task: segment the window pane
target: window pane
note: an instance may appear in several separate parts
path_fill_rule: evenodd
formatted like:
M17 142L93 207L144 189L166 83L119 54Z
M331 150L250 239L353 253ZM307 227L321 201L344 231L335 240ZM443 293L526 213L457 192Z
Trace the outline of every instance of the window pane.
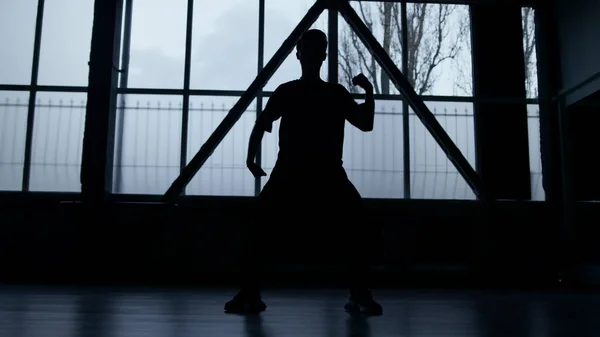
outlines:
M475 199L475 195L462 177L421 121L411 109L409 119L410 141L411 197L417 199ZM475 166L475 149L473 115L473 104L460 102L425 102L434 114L439 122L462 153L474 169Z
M402 105L401 101L391 101L377 100L376 105L376 114L373 132L364 133L346 122L344 145L343 164L349 178L364 198L402 198L404 186L403 181ZM264 136L262 146L262 157L261 166L268 175L260 181L263 188L276 162L278 153L279 129L279 120L273 124L273 132ZM320 164L316 163L317 170ZM358 100L361 104L364 100Z
M530 160L531 182L531 186L532 200L539 201L545 200L545 192L543 186L542 165L541 161L540 138L539 105L535 104L527 105L528 115L528 123L529 145Z
M213 1L195 1L194 6L192 45L191 80L190 87L196 89L245 90L257 76L258 48L258 1L238 0L222 0L217 2Z
M285 40L306 14L315 1L311 0L281 1L275 0L267 0L265 3L265 40L264 61L266 65ZM265 86L263 90L270 91L274 90L281 84L301 77L301 68L295 54L297 50L294 48ZM327 10L325 10L311 28L319 29L327 34ZM321 78L327 81L327 59L321 69Z
M180 172L180 158L182 103L182 97L170 95L119 95L117 99L117 118L115 134L115 154L113 180L113 193L142 194L164 194Z
M338 21L339 46L339 82L345 86L350 92L361 92L358 88L352 85L352 78L361 72L373 83L375 94L397 94L398 90L390 82L387 75L362 42L340 14ZM402 41L400 4L387 2L368 2L352 1L351 5L379 42L399 69L402 70Z
M187 0L172 0L167 2L160 0L147 0L143 1L133 1L130 57L128 87L133 88L183 88L185 53L187 6Z
M364 198L404 198L403 155L402 101L386 101L380 100L376 103L376 112L373 132L365 133L346 122L346 127L344 147L344 166L349 177ZM363 100L358 100L361 104Z
M88 86L88 65L91 42L94 2L93 0L53 0L45 1L40 56L40 62L38 78L38 83L44 85Z
M186 193L193 195L234 196L254 196L254 189L255 179L247 168L246 163L248 140L256 119L256 104L254 100L250 105L191 181L188 185ZM240 97L228 97L196 96L190 98L189 132L188 143L188 162L192 159L229 112L232 106L238 101Z
M526 88L527 98L538 98L537 66L537 58L535 44L536 42L534 17L535 13L533 8L529 7L524 7L522 10L523 45L524 49L526 77Z
M9 47L0 49L0 84L29 84L31 81L31 71L35 30L35 26L37 11L37 0L4 0L0 2L0 45Z
M417 93L423 95L472 96L472 60L470 44L470 24L469 7L465 5L431 4L420 3L407 3L408 49L408 68L405 72L408 76L408 80L414 86Z
M34 123L30 183L30 191L48 191L77 192L81 190L80 177L81 159L86 106L86 93L42 92L37 94Z
M21 190L22 184L23 166L24 158L29 92L0 91L0 190Z

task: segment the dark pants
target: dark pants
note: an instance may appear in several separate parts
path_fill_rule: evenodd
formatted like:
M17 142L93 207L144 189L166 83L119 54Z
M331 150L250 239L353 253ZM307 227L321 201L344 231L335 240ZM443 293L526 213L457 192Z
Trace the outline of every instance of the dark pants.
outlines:
M250 291L259 291L263 274L265 254L277 254L278 251L264 251L276 240L290 242L297 236L309 241L311 236L318 237L318 232L307 235L306 231L317 231L320 226L330 226L329 232L341 233L337 239L343 240L344 254L348 259L348 286L352 292L367 290L369 263L367 256L373 238L366 232L372 232L368 227L362 198L343 170L330 174L322 174L317 177L298 178L297 174L289 178L280 174L273 174L260 194L258 212L247 228L247 245L243 262L244 268L242 289ZM311 242L305 242L306 247L311 247ZM285 238L280 236L287 232Z

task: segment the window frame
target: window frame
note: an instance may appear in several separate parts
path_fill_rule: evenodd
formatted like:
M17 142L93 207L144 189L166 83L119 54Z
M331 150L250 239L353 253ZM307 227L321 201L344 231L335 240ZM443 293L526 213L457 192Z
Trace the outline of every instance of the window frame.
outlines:
M193 0L187 0L186 42L183 89L157 89L129 88L127 84L127 72L129 64L129 54L131 35L131 21L133 0L123 0L123 20L121 58L119 86L116 91L116 95L132 94L183 95L183 108L181 138L180 169L183 170L187 163L187 148L190 96L220 96L239 97L245 92L241 90L206 90L190 89L191 52L192 48ZM39 63L45 0L38 0L32 60L31 83L27 85L0 84L0 91L25 91L29 93L24 164L21 192L36 193L41 192L29 192L33 131L36 96L38 92L60 92L87 93L87 86L64 86L38 85ZM402 102L403 108L404 199L411 199L411 193L409 109L408 103L401 95L392 94L388 95L375 95L375 100L396 100ZM338 65L338 11L329 8L327 32L329 39L329 63L327 76L330 82L339 82ZM265 18L265 0L255 0L259 2L258 39L258 55L257 74L264 68ZM425 101L463 102L476 103L483 99L475 96L450 96L428 95L420 97ZM273 92L260 89L256 98L256 115L258 116L264 107L264 99L270 97ZM110 190L109 197L118 199L129 198L152 200L159 200L160 196L118 194ZM406 28L406 12L407 2L396 0L349 0L353 1L378 2L401 2L401 23ZM481 3L481 0L427 1L414 0L410 3L468 4ZM401 70L405 72L408 67L408 51L403 49ZM255 196L261 192L261 178L255 178ZM521 100L523 104L540 104L537 98ZM535 7L534 1L518 3L523 7ZM122 130L106 130L117 137L122 136ZM361 94L352 94L355 99L362 99L366 96ZM260 148L256 159L260 165L262 159ZM407 39L407 29L403 29L403 40ZM110 180L115 180L115 170ZM120 149L111 149L117 152L117 158ZM50 194L61 194L61 192L53 192Z

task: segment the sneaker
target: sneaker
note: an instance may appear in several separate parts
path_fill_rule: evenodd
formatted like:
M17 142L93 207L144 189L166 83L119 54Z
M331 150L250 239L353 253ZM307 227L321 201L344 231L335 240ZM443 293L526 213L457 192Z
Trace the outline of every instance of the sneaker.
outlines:
M267 306L262 300L260 294L255 295L251 295L242 291L240 291L234 298L226 303L223 310L227 313L237 313L241 314L254 313L258 313L266 310Z
M356 313L360 313L370 315L378 316L382 315L382 306L374 300L370 292L366 292L361 294L351 294L348 303L343 307L347 312L355 314Z

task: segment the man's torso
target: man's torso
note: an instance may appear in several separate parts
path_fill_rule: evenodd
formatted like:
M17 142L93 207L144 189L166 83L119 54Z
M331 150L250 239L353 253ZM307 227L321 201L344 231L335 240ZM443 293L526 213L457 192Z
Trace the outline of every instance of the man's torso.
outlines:
M341 106L339 90L336 85L321 81L317 83L308 83L297 79L281 86L285 102L282 113L279 132L279 152L276 166L280 169L292 170L297 169L301 170L308 169L326 171L337 171L342 165L345 119Z

